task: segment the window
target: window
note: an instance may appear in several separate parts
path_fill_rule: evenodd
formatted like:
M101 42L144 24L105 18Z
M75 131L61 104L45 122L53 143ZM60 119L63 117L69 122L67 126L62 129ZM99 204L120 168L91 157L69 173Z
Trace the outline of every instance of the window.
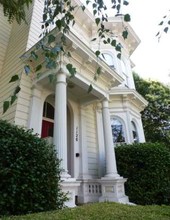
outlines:
M41 136L43 138L49 137L53 137L54 123L54 108L50 103L46 102L44 102L43 113L42 129Z
M139 142L138 137L137 129L135 124L132 120L131 124L132 126L132 131L133 139L134 143L138 143Z
M114 69L115 68L114 61L112 55L111 55L107 53L103 53L104 59L104 60L110 67Z
M120 120L116 118L112 118L111 121L112 135L113 139L113 143L124 143L125 141L124 129L122 124Z
M43 117L50 118L50 119L54 119L54 107L50 104L47 102L44 103L43 112Z

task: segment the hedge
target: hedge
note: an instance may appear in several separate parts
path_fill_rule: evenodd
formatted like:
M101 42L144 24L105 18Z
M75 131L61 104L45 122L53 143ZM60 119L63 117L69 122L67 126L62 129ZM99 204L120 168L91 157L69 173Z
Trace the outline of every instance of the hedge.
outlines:
M124 145L115 148L117 163L118 173L122 176L129 179L128 180L125 187L126 189L126 193L129 197L130 201L139 204L143 205L150 204L170 204L170 150L166 147L161 144L157 143L145 143L143 144Z
M66 196L61 192L60 185L60 162L57 158L57 156L52 146L42 139L33 134L31 130L26 130L10 124L5 121L0 120L0 215L14 215L58 209L63 207Z

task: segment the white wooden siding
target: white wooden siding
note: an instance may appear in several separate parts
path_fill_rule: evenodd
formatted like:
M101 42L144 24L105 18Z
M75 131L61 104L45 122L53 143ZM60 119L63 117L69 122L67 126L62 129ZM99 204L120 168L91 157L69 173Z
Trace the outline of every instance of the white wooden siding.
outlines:
M1 50L0 54L3 54L4 57L3 64L1 67L0 86L0 118L5 119L11 122L15 122L15 123L20 125L25 126L27 125L28 113L29 104L28 100L30 97L28 98L28 93L30 95L31 91L30 90L30 85L26 86L22 86L26 84L22 81L25 77L23 71L23 67L24 65L20 58L22 54L26 51L26 48L28 40L28 35L30 26L29 26L32 14L32 6L31 6L27 13L27 17L26 17L28 24L27 26L24 22L20 25L19 25L14 21L10 26L7 21L6 27L11 26L11 33L8 28L7 34L10 34L10 37L7 37L8 41L9 42L3 41L5 46L6 43L6 51L2 50ZM15 83L9 83L10 78L16 74L22 75L20 85L22 89L19 95L18 99L8 111L4 114L2 114L3 108L3 102L10 99L8 98L12 95L17 84ZM2 33L4 29L5 24L3 24L0 28L0 33ZM25 103L25 98L22 97L27 93L27 98ZM17 105L17 103L18 102L21 104ZM27 81L29 81L28 78Z
M88 163L89 175L93 175L91 176L96 177L98 176L98 154L97 139L96 122L96 113L94 109L93 110L93 105L90 105L86 110L86 123L87 147L88 159Z
M10 35L10 33L12 25L7 21L6 17L4 17L3 10L1 6L0 9L0 76L1 74L2 68L5 57L6 51L7 48Z
M41 39L39 37L42 32L41 25L42 27L42 18L44 5L44 1L42 0L35 0L34 3L33 11L32 14L32 18L30 26L29 35L27 45L27 50L29 49Z

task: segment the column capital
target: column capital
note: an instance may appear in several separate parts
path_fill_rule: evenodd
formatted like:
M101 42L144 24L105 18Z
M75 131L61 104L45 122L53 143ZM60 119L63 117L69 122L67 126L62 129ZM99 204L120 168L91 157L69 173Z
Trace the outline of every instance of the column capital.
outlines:
M63 84L67 85L66 80L66 74L64 71L63 72L61 68L56 74L56 84L61 83L65 83Z
M102 108L109 108L109 100L106 98L102 100Z
M57 72L57 74L65 74L66 76L66 73L64 69L65 68L60 67L60 68Z

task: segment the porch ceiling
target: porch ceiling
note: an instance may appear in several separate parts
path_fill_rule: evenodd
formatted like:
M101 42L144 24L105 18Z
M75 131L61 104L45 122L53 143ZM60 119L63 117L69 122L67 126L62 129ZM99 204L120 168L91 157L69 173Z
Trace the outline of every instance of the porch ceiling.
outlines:
M88 91L89 85L88 85L83 82L82 82L78 79L74 77L74 78L69 79L68 77L67 82L67 94L68 98L73 98L78 102L81 104L87 104L93 102L93 101L102 99L104 96L99 92L95 90L95 87L89 94ZM51 93L55 93L55 81L51 82L49 81L48 76L47 77L42 79L38 81L38 85L43 89L50 91Z
M68 35L65 35L66 39L66 50L69 51L74 52L74 54L82 59L76 60L75 56L72 58L72 62L82 66L86 65L88 61L89 62L88 66L91 71L94 72L94 67L96 67L100 66L102 73L103 77L107 78L108 80L104 83L109 84L105 86L108 87L110 86L110 81L115 86L117 86L123 82L123 78L116 72L109 67L106 63L101 60L99 61L96 56L93 50L80 39L72 32L70 31ZM28 64L31 66L32 72L35 72L36 67L40 64L44 67L41 69L41 73L44 73L48 71L46 68L46 64L44 62L45 59L44 54L42 50L38 45L42 44L38 42L24 54L21 57L24 63ZM55 45L60 44L62 33L57 31L58 30L54 29L50 32L50 34L52 33L56 36L56 40ZM32 59L31 54L33 50L37 54L39 58L40 59ZM60 60L59 63L66 62L66 58L65 60ZM37 71L36 74L38 73ZM37 80L36 76L35 77Z

